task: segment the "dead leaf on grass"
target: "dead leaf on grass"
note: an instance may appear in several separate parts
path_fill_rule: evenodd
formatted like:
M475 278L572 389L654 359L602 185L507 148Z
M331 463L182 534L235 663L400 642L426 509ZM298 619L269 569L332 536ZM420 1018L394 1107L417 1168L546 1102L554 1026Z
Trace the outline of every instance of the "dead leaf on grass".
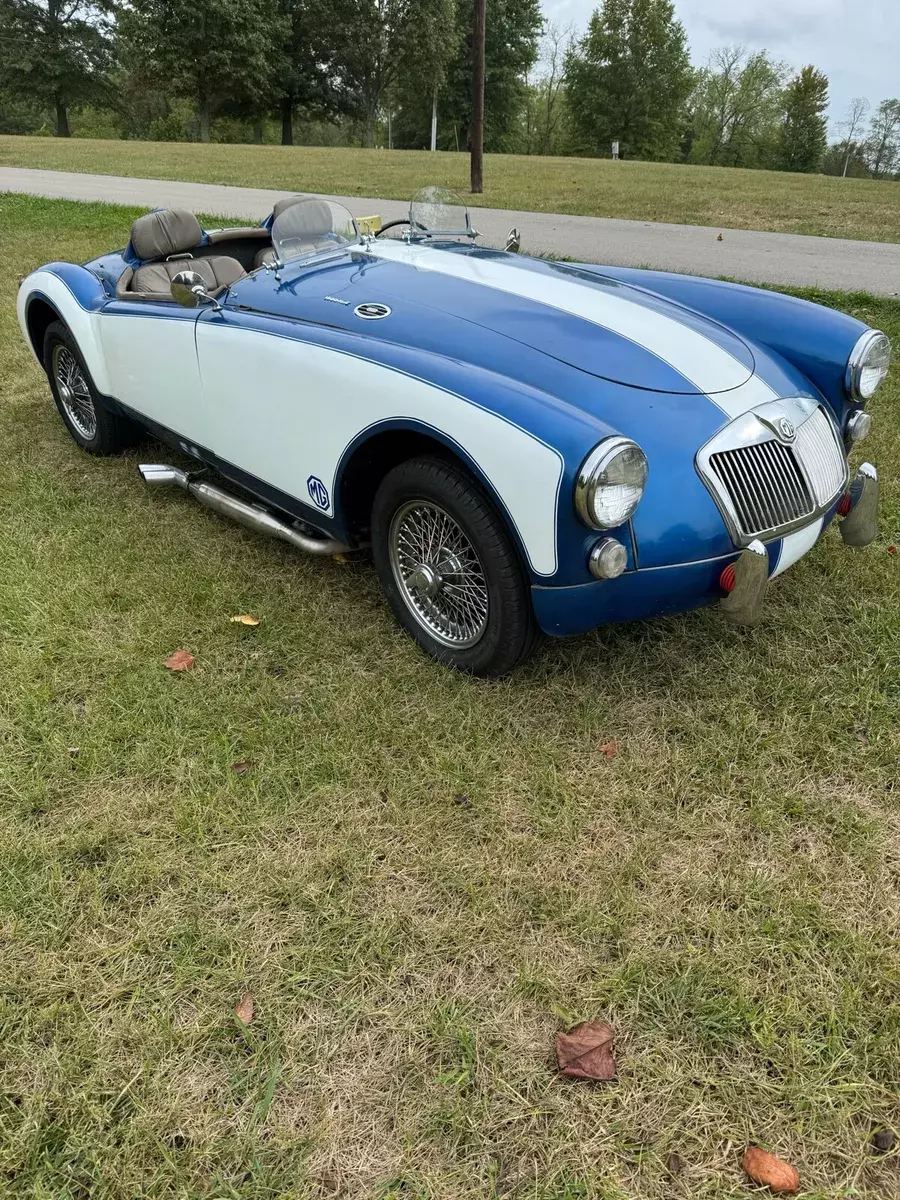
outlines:
M254 1015L254 1000L252 994L248 991L246 991L237 1005L234 1010L235 1015L243 1025L248 1025L253 1021Z
M243 774L252 769L255 764L252 759L247 759L233 762L230 768L237 774Z
M610 1025L603 1021L587 1021L578 1025L568 1032L558 1032L555 1044L558 1067L561 1074L571 1078L605 1081L615 1079L617 1072L613 1050L613 1031Z
M888 553L891 555L896 555L898 551L897 550L897 546L891 543L887 548Z
M610 760L616 756L618 752L618 746L617 741L614 739L608 742L598 745L597 749L599 753L605 755L606 759Z
M800 1181L797 1169L776 1156L752 1145L745 1152L742 1159L742 1166L747 1175L755 1182L768 1187L773 1192L779 1194L795 1194L799 1189Z
M672 1151L667 1154L665 1161L666 1168L669 1174L674 1177L683 1173L687 1167L687 1162L678 1152Z
M230 617L230 622L235 623L239 623L246 626L257 626L261 623L260 619L250 614L239 614Z
M173 671L184 671L189 669L193 666L195 661L194 656L185 650L179 649L172 653L169 657L164 660L164 666Z

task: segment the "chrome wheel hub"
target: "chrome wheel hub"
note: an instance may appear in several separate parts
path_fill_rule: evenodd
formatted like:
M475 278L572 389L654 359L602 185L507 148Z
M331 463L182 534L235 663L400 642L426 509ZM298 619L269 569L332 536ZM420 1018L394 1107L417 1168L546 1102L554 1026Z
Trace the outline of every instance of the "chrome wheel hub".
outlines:
M462 649L476 645L486 630L489 612L489 598L483 567L472 543L460 526L445 510L428 501L412 501L401 506L393 516L389 533L389 547L392 572L404 603L419 625L442 644Z
M52 355L52 369L60 402L67 416L79 434L87 440L91 440L95 436L97 428L97 417L87 381L77 360L71 350L61 345L55 345Z

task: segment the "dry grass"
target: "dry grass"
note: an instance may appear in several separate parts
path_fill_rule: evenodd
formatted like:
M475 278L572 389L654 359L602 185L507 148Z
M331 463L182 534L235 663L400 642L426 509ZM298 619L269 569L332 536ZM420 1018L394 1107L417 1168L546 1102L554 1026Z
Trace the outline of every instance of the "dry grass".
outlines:
M875 403L876 430L867 448L885 478L884 540L851 555L834 534L773 587L765 625L742 635L710 611L608 630L550 647L526 670L504 683L476 683L431 665L391 623L368 567L316 563L218 520L183 497L143 489L135 458L91 460L70 443L14 327L14 275L52 257L81 258L122 241L130 211L24 198L1 201L2 308L0 698L0 1194L16 1198L392 1197L396 1200L656 1200L745 1196L738 1151L752 1138L796 1162L808 1197L900 1197L900 1160L868 1152L873 1127L900 1125L896 1070L900 1048L900 839L897 814L898 561L885 548L900 532L898 389L896 376ZM559 1024L602 1015L616 1026L621 1079L598 1088L559 1082L548 1061ZM843 302L900 336L900 306L858 297ZM177 646L197 654L195 670L176 677L160 663ZM256 996L257 1019L243 1030L230 1015L245 987ZM229 624L232 612L260 615L256 630ZM664 1165L673 1150L689 1164L674 1180ZM609 762L596 748L614 737L621 750ZM247 757L256 765L240 776L229 765Z
M577 214L897 242L900 238L900 187L888 182L775 172L590 159L489 155L485 161L485 190L477 204L496 208ZM463 154L296 147L170 143L0 136L0 165L179 180L407 200L416 189L433 182L468 193L468 157Z

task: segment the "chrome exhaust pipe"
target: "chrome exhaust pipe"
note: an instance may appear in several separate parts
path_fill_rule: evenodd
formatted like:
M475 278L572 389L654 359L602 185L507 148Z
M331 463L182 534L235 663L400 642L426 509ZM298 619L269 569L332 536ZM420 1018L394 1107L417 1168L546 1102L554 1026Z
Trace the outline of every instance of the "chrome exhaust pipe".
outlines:
M293 528L264 509L255 507L222 488L197 478L178 468L164 464L141 464L138 469L145 482L154 485L177 485L190 494L201 504L225 516L254 531L264 533L283 541L309 554L324 556L350 552L350 547L341 541L312 537Z

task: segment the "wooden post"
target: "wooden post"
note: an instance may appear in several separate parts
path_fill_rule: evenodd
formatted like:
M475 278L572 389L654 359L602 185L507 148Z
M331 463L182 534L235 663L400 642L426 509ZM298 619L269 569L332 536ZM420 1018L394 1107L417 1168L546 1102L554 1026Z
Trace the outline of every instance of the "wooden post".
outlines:
M486 0L474 0L474 16L472 45L473 61L473 96L470 157L470 191L474 194L482 194L483 186L484 87L485 65L485 36Z

